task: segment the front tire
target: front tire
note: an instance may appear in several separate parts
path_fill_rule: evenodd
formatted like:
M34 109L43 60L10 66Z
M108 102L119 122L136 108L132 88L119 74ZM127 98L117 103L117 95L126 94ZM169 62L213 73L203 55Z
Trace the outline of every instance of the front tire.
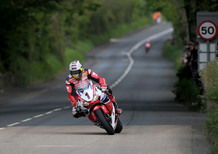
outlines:
M114 129L113 128L107 120L105 114L101 111L103 110L99 109L95 111L95 114L97 117L102 126L106 131L109 135L113 135L114 133Z
M118 119L115 131L115 133L120 133L122 131L123 127L121 122L120 119Z

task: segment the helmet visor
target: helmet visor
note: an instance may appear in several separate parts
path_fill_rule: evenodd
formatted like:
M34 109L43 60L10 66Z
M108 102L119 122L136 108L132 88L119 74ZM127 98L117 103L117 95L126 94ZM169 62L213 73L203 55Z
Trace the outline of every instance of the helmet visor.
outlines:
M73 78L77 79L80 78L80 75L82 71L80 70L76 70L78 71L71 71L70 74L71 74Z

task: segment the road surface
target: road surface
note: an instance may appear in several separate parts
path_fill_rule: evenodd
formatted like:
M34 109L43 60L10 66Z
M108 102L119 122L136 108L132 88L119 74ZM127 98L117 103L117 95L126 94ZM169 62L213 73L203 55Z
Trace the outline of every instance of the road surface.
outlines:
M173 64L162 57L162 49L164 41L171 37L171 24L164 22L158 25L151 26L127 35L121 38L117 38L111 39L111 42L96 48L89 53L85 65L107 79L108 83L112 86L119 105L124 111L121 117L124 127L122 133L111 136L106 134L104 130L94 126L87 118L74 119L71 114L64 85L65 77L62 75L54 81L38 87L17 92L14 92L14 97L7 95L1 98L0 109L0 154L94 154L98 153L109 154L200 154L210 154L210 147L204 133L205 122L206 118L205 114L188 111L181 105L174 102L173 85L176 80L176 73ZM152 39L152 47L149 53L145 54L142 44L147 39Z

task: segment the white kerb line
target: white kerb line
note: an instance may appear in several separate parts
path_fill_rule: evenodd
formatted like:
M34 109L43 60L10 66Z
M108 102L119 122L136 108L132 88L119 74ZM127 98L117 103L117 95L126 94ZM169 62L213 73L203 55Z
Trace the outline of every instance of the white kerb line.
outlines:
M109 87L113 88L116 87L127 75L131 69L134 63L134 61L131 55L134 51L135 51L148 40L153 40L160 37L172 32L173 32L173 28L170 28L166 30L157 34L155 34L139 42L132 47L126 54L130 62L128 66L125 70L123 74Z

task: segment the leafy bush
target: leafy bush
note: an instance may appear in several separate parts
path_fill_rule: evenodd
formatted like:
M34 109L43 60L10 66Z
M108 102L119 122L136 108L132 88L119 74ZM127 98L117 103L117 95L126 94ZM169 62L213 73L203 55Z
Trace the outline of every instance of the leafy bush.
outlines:
M65 50L65 64L69 64L72 60L80 60L81 61L85 59L83 58L85 58L83 53L77 50L70 48L69 48Z
M174 92L176 95L176 100L180 102L182 102L186 105L191 109L198 109L202 106L201 101L199 97L200 93L200 91L198 87L195 82L191 79L181 79L176 83Z
M205 93L207 98L215 103L217 103L218 105L218 61L213 61L215 62L210 62L207 66L203 71L201 74L203 81L205 89Z
M55 55L49 54L47 55L46 56L45 63L46 63L50 71L49 71L52 76L60 72L61 69L63 68L64 64L60 62L60 61Z
M172 41L168 41L164 44L163 51L163 56L169 60L173 62L174 62L175 66L177 70L181 67L181 58L183 53L181 49L181 46L177 44L176 46L174 43L174 45L170 42Z
M49 55L45 56L45 60L44 62L36 61L29 62L23 58L18 59L17 63L16 63L17 65L13 67L14 69L15 75L19 81L20 82L16 82L18 86L23 85L33 84L37 83L41 81L45 81L49 79L52 79L54 75L58 73L63 67L64 65L60 63L60 61L54 55L48 54Z

